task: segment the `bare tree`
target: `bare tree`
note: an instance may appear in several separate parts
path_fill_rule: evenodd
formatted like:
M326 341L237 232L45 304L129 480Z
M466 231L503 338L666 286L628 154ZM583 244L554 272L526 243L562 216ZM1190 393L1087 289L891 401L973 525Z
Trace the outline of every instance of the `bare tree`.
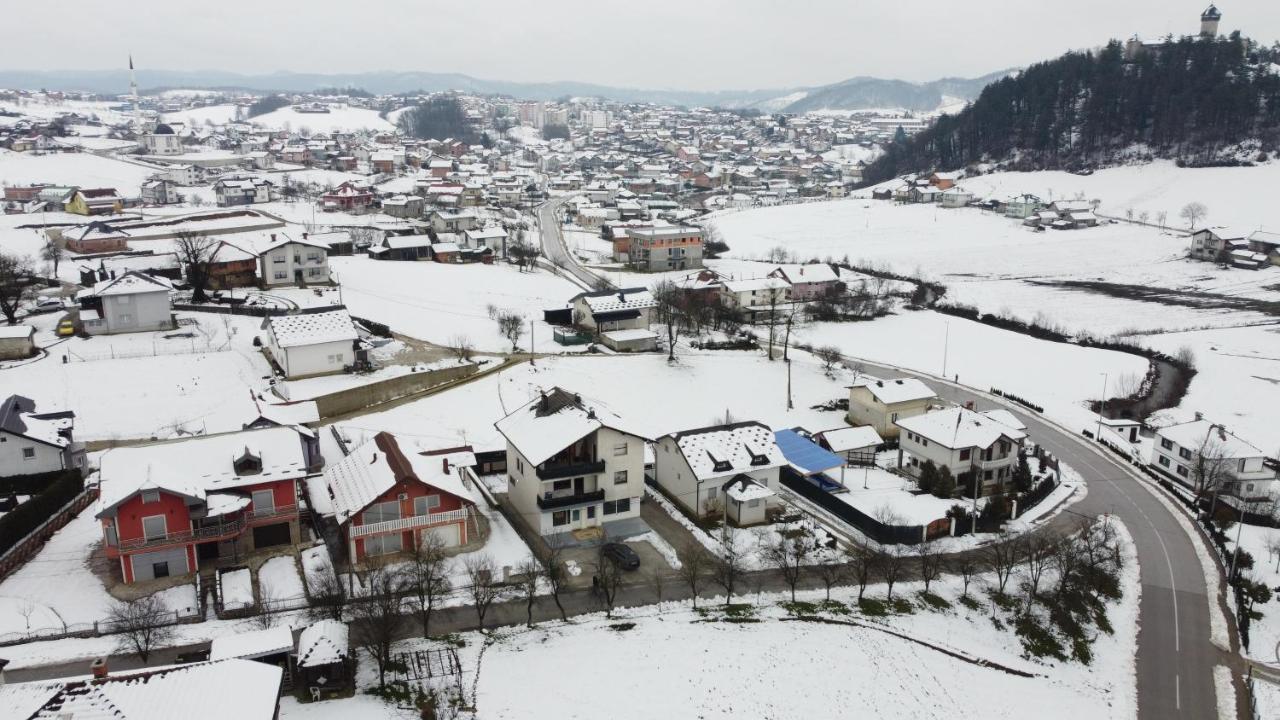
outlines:
M418 543L405 570L404 577L408 592L413 598L417 607L423 639L429 637L431 616L435 607L450 592L449 562L445 554L445 544L442 538L434 533L428 532L422 534Z
M508 244L508 252L509 256L515 259L518 267L522 272L533 269L541 252L540 248L522 238Z
M684 294L681 289L669 280L663 280L651 290L656 304L653 310L653 320L667 329L668 361L674 361L676 344L681 330L686 325Z
M254 624L261 629L268 629L275 626L277 618L274 612L280 600L271 584L259 577L258 588L258 612L253 618Z
M517 587L526 607L526 623L529 628L534 628L533 615L533 609L536 599L540 580L543 574L543 566L534 558L529 558L520 564L517 569L518 578Z
M1192 231L1196 230L1196 225L1207 216L1208 210L1204 204L1197 201L1194 201L1187 204L1180 210L1179 215L1182 219L1187 220Z
M524 332L524 317L517 312L503 311L498 314L495 319L497 323L500 334L512 344L512 352L518 352L519 348L518 343Z
M56 241L51 238L40 248L40 259L52 265L52 277L57 279L59 265L68 255L66 249Z
M875 570L875 548L863 543L855 543L846 547L844 552L848 562L849 574L858 586L858 601L862 602L865 591Z
M320 574L308 574L307 581L310 601L309 614L313 619L329 619L341 621L348 603L348 589L338 577L330 572Z
M648 577L650 586L653 590L657 602L660 603L663 601L666 584L666 580L661 568L654 568L650 573Z
M1225 446L1225 432L1221 432L1220 426L1213 426L1209 430L1191 465L1191 475L1197 508L1203 498L1213 494L1215 501L1218 493L1229 479L1230 460L1226 457Z
M470 361L474 355L474 345L468 336L464 334L457 334L452 337L449 343L449 349L453 356L461 362Z
M802 575L805 563L810 553L808 546L804 543L802 537L790 538L783 534L778 534L775 540L764 545L762 554L765 563L777 569L790 589L791 601L795 603L797 585Z
M886 546L882 546L875 552L874 561L875 565L886 584L887 598L892 601L894 584L903 576L909 557L907 550L902 545L894 544Z
M825 600L830 601L831 589L842 581L850 571L848 567L838 562L837 558L824 554L813 567L813 570L825 588Z
M207 302L208 298L206 292L210 277L210 266L219 244L215 239L198 232L183 231L178 233L174 241L174 250L185 271L187 280L193 291L192 300L197 303Z
M485 617L491 605L500 595L502 591L498 580L496 567L491 557L485 553L473 553L466 558L463 563L470 587L469 591L478 620L479 630L484 633L484 625Z
M568 574L562 559L563 548L552 540L545 555L543 572L555 604L563 621L567 621L567 614L561 602L561 593L568 581Z
M614 605L622 585L623 571L619 564L609 557L605 550L607 542L602 541L596 551L594 563L593 588L599 601L605 608L607 617L611 618Z
M825 373L831 377L834 368L842 361L842 354L838 347L827 345L814 349L813 355L822 362Z
M403 596L403 580L399 574L384 566L375 566L367 573L364 584L367 592L349 606L350 624L352 642L370 655L377 666L380 687L386 687L385 674L391 662L391 648L402 627L404 619L400 612L400 607Z
M998 541L986 547L983 553L983 558L986 565L995 573L997 581L997 591L1002 596L1005 592L1008 580L1014 569L1019 563L1021 552L1013 537L1007 533L1002 532Z
M983 564L981 559L975 554L971 552L964 552L952 559L949 564L950 570L962 579L962 597L968 598L968 590L973 577L982 572Z
M0 252L0 310L11 325L16 323L16 317L23 293L32 281L33 272L29 258L7 253Z
M689 545L680 554L681 566L678 570L679 577L690 590L693 606L696 610L700 591L705 587L713 559L704 547L695 541L691 541Z
M726 523L721 525L719 534L720 548L719 557L715 558L711 570L712 580L726 592L725 605L730 605L736 588L744 573L744 560L745 550L737 533Z
M107 621L117 636L117 647L121 652L135 654L146 664L154 651L174 637L174 626L168 623L172 615L158 595L149 595L132 600L115 602L108 611Z
M1029 613L1031 606L1037 598L1039 587L1045 572L1053 563L1057 548L1057 538L1052 537L1045 532L1034 532L1026 535L1022 540L1022 553L1026 563L1027 585L1027 603L1026 608Z
M915 545L915 554L921 579L926 593L930 591L931 583L938 578L941 573L943 564L943 554L939 542L928 541Z

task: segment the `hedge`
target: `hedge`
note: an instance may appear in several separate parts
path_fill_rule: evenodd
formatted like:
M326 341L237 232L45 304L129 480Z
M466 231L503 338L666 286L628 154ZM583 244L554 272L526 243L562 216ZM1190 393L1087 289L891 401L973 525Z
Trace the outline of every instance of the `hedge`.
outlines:
M44 490L2 517L0 517L0 554L7 552L82 492L84 487L84 480L79 471L74 469L60 472L61 477L46 486Z

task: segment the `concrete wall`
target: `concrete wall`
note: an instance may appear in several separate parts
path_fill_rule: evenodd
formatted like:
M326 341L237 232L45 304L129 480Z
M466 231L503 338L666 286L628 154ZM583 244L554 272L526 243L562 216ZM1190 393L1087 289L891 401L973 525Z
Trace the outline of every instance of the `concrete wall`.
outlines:
M476 365L459 366L409 374L320 396L314 398L321 418L334 417L419 392L441 384L470 376L479 370Z

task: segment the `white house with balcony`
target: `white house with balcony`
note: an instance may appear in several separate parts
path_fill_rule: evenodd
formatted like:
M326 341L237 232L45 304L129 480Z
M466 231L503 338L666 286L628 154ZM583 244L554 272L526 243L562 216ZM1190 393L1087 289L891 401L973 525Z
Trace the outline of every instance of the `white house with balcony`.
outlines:
M980 483L981 496L999 492L1012 476L1022 441L1027 437L1023 431L1000 422L991 416L961 407L954 407L898 420L896 424L900 428L898 460L899 468L913 476L918 476L925 463L930 461L938 468L948 468L962 491L970 491L974 482Z
M309 233L302 233L300 238L295 238L283 233L272 232L245 237L237 237L224 242L253 256L257 265L258 283L264 289L288 286L331 285L327 245L310 239Z
M557 387L544 391L494 425L507 441L508 504L536 532L543 536L600 528L614 536L641 530L640 501L644 492L644 453L647 437L632 428L603 404Z
M740 311L746 321L753 322L763 315L767 321L769 315L785 308L792 300L792 290L789 281L779 277L764 277L744 280L724 280L719 290L721 300L725 307Z
M1205 486L1205 490L1246 502L1263 502L1277 491L1276 482L1280 469L1280 463L1253 444L1231 433L1221 424L1200 418L1192 421L1156 429L1150 468L1198 492Z
M767 509L779 503L777 492L780 470L787 462L770 428L760 422L748 421L671 433L659 438L655 445L655 481L679 504L699 518L721 514L738 527L765 522Z

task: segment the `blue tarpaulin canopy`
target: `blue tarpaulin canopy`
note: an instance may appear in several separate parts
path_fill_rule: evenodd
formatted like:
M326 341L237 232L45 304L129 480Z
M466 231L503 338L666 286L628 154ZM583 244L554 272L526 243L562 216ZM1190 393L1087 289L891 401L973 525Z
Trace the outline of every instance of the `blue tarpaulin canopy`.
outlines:
M775 440L788 463L799 472L805 475L815 475L843 467L845 463L841 457L825 449L791 429L775 431Z

